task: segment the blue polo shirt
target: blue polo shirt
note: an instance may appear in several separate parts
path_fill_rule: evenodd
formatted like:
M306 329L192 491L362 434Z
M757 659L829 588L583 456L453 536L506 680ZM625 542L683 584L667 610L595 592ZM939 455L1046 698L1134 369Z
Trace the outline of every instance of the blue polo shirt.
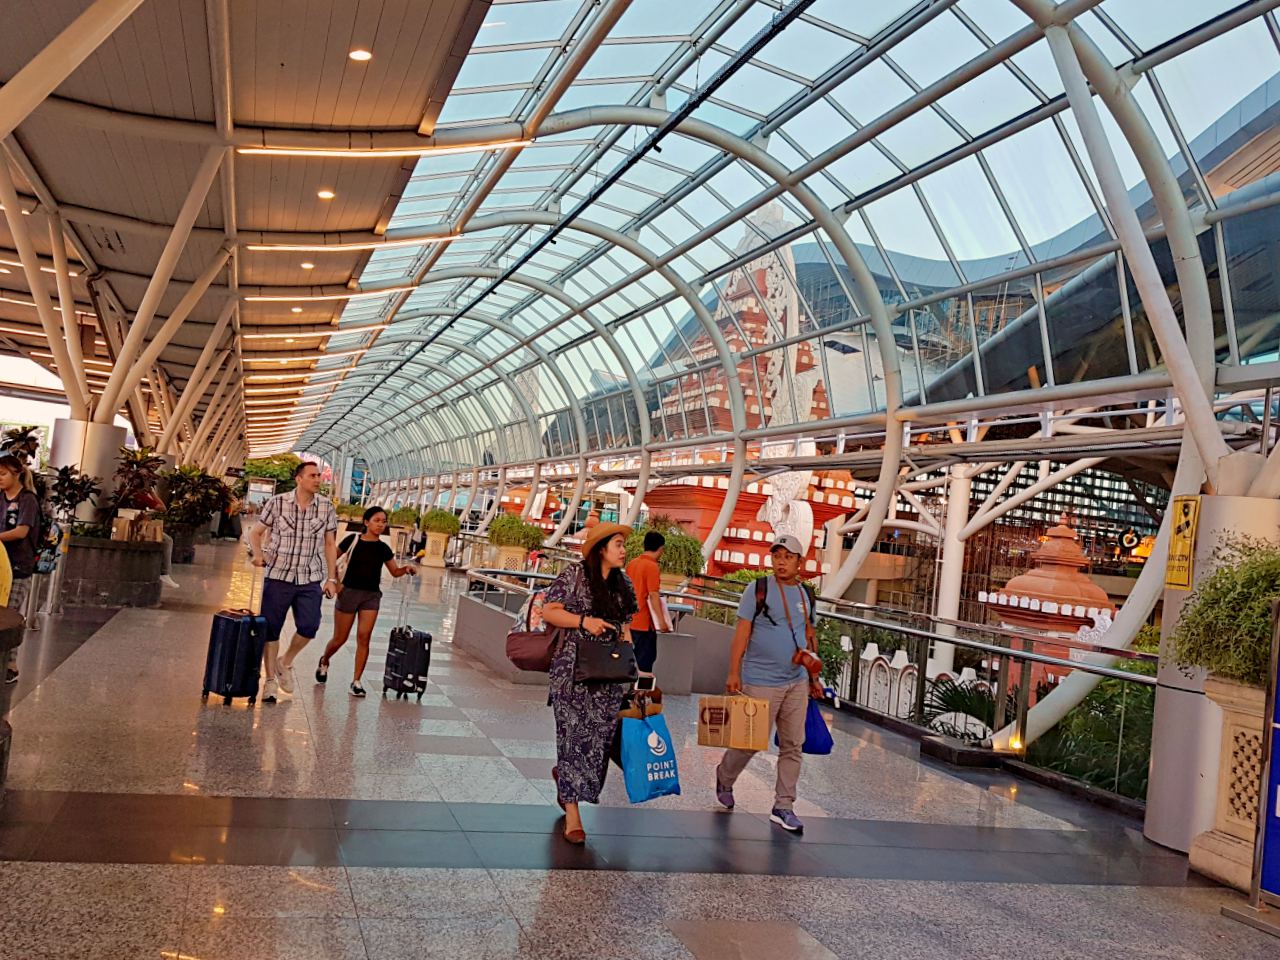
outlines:
M783 686L807 678L807 673L803 667L792 662L795 651L806 646L805 630L810 604L802 586L798 585L782 588L771 575L767 580L766 611L754 620L751 636L742 663L741 673L744 684L764 686ZM751 622L756 613L756 586L751 582L744 591L738 608L738 618ZM790 628L784 606L784 597L791 610Z

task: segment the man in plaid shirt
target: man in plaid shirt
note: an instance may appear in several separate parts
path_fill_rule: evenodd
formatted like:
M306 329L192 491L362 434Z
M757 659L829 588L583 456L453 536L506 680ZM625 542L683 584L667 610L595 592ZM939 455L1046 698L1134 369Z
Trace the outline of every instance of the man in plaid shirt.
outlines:
M263 703L275 703L278 688L291 695L294 689L293 660L319 632L322 598L337 595L336 512L328 499L318 496L322 475L314 462L303 462L294 470L295 491L272 497L266 504L251 535L255 566L266 567L261 611L267 622L267 641L265 652L267 679L263 694ZM280 633L291 609L296 629L286 654L277 658ZM269 533L271 542L263 544Z

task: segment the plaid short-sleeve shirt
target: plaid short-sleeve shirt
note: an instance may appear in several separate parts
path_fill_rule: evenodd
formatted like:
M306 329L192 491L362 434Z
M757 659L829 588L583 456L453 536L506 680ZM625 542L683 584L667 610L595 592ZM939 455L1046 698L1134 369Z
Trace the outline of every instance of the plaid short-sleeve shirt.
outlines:
M300 507L294 492L272 496L262 511L259 520L269 531L270 537L265 553L267 578L302 584L321 582L326 579L325 534L337 531L337 517L332 502L317 495L306 509Z

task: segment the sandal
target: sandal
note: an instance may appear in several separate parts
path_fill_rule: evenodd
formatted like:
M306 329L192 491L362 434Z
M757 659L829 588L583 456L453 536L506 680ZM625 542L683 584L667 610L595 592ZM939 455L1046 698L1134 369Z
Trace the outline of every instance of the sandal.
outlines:
M565 840L571 844L576 845L581 845L585 844L586 838L586 834L584 830L580 828L576 829L566 829L563 834Z
M328 669L329 665L326 660L322 659L319 662L315 672L315 681L320 684L325 684L327 680Z

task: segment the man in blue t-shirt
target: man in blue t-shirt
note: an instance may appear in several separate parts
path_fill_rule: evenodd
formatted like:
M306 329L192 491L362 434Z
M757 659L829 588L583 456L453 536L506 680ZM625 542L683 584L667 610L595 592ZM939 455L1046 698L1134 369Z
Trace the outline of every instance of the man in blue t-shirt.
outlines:
M773 576L766 580L764 609L758 609L756 585L746 587L739 605L726 688L729 694L741 693L768 702L770 727L777 727L779 748L772 822L794 833L804 829L793 808L800 771L811 682L804 667L794 662L797 649L816 651L813 600L799 578L803 549L796 536L781 535L770 548ZM716 771L716 795L720 803L731 810L734 806L733 785L754 755L754 751L727 749Z

